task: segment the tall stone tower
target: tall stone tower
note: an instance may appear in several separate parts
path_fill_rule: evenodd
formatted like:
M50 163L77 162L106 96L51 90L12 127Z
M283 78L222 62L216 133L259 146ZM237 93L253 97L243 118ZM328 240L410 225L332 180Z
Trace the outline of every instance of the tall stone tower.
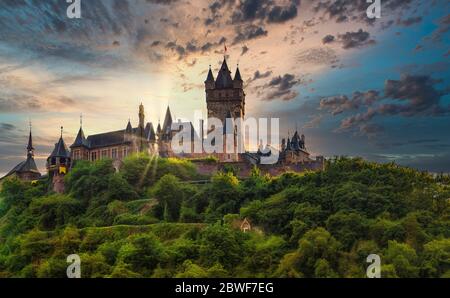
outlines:
M216 155L221 162L231 162L239 160L239 154L243 149L243 144L242 139L236 125L236 120L241 119L243 120L245 116L245 94L243 88L243 82L238 66L233 80L228 66L225 56L216 80L210 67L205 84L206 98L208 114L208 118L216 118L222 121L223 129L223 143L224 147L222 152L217 152ZM227 123L227 119L231 119L231 125ZM234 148L231 150L226 148Z
M226 59L224 58L222 65L220 69L216 81L214 78L211 68L209 70L205 85L207 107L208 113L208 119L213 117L221 120L225 126L225 120L230 113L233 119L244 118L245 114L245 94L243 88L243 81L238 67L233 80L231 76L231 72L228 67Z
M64 181L64 177L68 172L71 167L71 162L72 162L70 153L63 139L63 127L61 127L61 135L59 141L55 145L54 149L51 154L47 159L47 168L49 176L52 182L52 186L53 190L57 193L63 193L65 190Z

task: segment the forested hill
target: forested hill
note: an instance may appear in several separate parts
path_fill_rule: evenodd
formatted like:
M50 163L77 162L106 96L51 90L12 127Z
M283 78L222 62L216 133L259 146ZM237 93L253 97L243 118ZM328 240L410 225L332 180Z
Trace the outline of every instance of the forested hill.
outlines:
M111 160L103 160L94 164L79 162L66 177L66 195L50 193L48 182L31 185L12 178L3 182L0 197L0 277L66 277L67 255L78 254L81 258L82 277L365 277L367 265L366 259L369 254L380 254L383 277L450 277L450 229L449 214L450 178L431 175L395 165L370 163L360 159L340 158L327 163L325 171L300 174L287 173L277 177L263 176L255 169L249 179L241 180L234 176L232 168L211 177L199 177L194 165L186 160L161 159L140 155L127 158L120 173L115 173ZM252 226L252 232L241 233L238 223L244 218L248 218ZM188 181L210 179L210 183L198 185Z

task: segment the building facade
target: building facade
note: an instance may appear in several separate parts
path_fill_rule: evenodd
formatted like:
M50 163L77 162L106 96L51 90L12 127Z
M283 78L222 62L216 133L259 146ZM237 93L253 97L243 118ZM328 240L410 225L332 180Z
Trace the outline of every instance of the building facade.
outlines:
M0 180L0 181L5 178L15 176L20 179L24 181L32 181L37 180L41 178L41 174L38 169L35 162L34 157L34 153L35 149L33 146L33 141L32 137L31 124L30 125L30 129L27 147L27 156L25 161L23 161L17 165L3 177Z
M145 152L155 153L156 135L153 124L150 122L145 123L145 118L144 107L141 103L139 107L139 122L137 127L133 128L129 119L126 129L122 130L92 135L86 138L83 130L82 122L74 143L70 146L71 157L74 161L83 160L95 161L101 159L111 159L120 161L132 153Z

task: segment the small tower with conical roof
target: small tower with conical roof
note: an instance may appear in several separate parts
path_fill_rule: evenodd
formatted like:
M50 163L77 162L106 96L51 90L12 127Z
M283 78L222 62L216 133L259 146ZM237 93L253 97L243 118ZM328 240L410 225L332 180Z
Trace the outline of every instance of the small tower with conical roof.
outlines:
M160 124L158 124L157 132L158 140L158 147L159 155L162 157L170 157L172 154L171 147L171 143L173 136L175 132L172 129L173 118L170 109L168 105L166 112L162 128Z
M64 177L70 169L72 164L71 156L67 147L63 139L63 127L61 127L61 133L60 137L58 141L55 145L54 149L51 154L47 159L47 167L48 173L53 185L53 190L58 193L63 193L65 189L64 184Z
M243 81L240 73L239 66L238 64L235 75L235 77L233 81L234 88L237 89L243 89Z
M80 115L80 128L74 142L70 147L71 151L71 157L73 161L80 160L89 160L89 145L83 130L82 115Z
M210 64L206 81L205 82L205 89L208 90L213 90L215 87L215 81L214 76L212 72L211 66Z

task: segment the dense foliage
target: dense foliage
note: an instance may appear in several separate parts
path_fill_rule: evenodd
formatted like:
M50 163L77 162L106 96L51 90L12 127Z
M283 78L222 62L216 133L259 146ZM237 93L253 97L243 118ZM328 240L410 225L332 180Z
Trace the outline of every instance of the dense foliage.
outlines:
M49 192L49 183L44 181L31 185L15 179L8 179L1 185L0 200L0 277L66 277L66 257L71 254L80 254L82 277L365 277L367 265L366 259L369 254L380 254L382 263L382 277L450 277L450 227L449 214L450 180L447 176L435 176L390 164L369 163L360 159L339 158L328 163L324 171L299 174L287 173L277 177L264 176L255 168L249 178L239 180L231 171L215 174L206 185L189 183L201 179L191 161L155 158L145 155L128 157L119 173L115 171L110 160L104 160L94 163L78 162L66 177L66 194L62 195ZM240 232L240 220L247 217L252 225L252 232Z

